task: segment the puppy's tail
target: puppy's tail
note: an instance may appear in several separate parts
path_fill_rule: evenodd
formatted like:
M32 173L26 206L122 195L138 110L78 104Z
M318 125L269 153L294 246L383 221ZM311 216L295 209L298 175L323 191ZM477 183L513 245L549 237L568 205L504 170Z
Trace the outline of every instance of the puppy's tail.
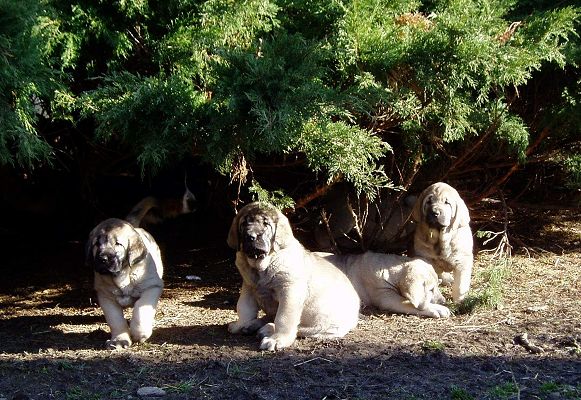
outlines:
M148 196L143 199L136 204L129 213L126 218L126 221L133 225L135 227L139 227L145 217L151 209L160 207L159 201L156 197Z

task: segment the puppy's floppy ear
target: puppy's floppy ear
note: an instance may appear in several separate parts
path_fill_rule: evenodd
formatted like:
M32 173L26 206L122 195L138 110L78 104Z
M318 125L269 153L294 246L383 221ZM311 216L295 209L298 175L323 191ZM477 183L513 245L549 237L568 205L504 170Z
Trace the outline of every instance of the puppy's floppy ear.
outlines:
M88 238L85 244L85 265L90 266L92 266L94 262L94 251L93 247L98 226L92 229L88 236Z
M147 250L142 238L136 231L129 237L128 241L127 254L127 259L130 266L131 266L144 259L147 254Z
M229 247L233 249L238 250L239 244L239 221L242 211L241 209L236 215L233 219L228 235L227 239L227 243Z
M425 189L417 198L414 205L411 216L413 220L417 222L421 222L422 220L422 205L427 193L427 189Z
M444 305L446 304L446 300L445 298L440 291L438 287L438 283L437 275L435 279L436 283L433 289L432 296L432 303L437 304Z
M428 283L420 267L408 264L405 264L403 268L403 275L398 284L401 295L409 301L416 309L423 310L429 305L428 287Z
M277 211L277 217L275 237L275 243L278 245L279 249L283 249L289 245L290 241L294 239L294 237L290 223L287 218L287 217L278 210Z
M85 244L85 265L90 266L94 263L93 244L93 235L91 234Z
M468 226L470 220L469 211L465 203L460 196L456 192L456 196L455 203L456 203L455 212L453 216L451 225L453 229L457 229L463 227Z

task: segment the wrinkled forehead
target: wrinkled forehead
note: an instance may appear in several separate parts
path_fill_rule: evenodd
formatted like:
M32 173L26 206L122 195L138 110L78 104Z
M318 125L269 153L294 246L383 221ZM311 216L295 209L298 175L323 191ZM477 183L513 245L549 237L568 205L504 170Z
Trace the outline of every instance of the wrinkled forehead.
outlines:
M93 237L95 244L100 244L113 243L123 241L123 238L128 238L131 233L127 226L118 224L105 224L97 228Z
M277 219L277 215L275 211L267 208L257 208L252 209L247 212L240 218L239 222L239 226L245 226L251 224L266 224L270 225L276 223Z
M104 232L94 236L93 240L93 244L97 246L100 246L114 243L117 240L113 236L107 233Z
M443 186L436 186L424 197L424 204L435 203L440 203L451 202L455 197L455 193L449 187Z

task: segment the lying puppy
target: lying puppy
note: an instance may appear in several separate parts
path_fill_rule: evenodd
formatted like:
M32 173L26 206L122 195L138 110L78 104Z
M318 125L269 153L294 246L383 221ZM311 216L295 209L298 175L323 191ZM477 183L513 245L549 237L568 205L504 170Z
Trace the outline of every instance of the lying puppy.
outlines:
M163 267L159 248L151 235L141 228L135 228L124 220L112 218L99 223L90 233L86 249L86 263L94 269L94 285L99 302L111 331L111 339L106 342L107 348L127 348L134 342L144 342L151 336L157 304L163 289ZM129 327L124 317L123 308L134 307Z
M337 255L329 253L318 253L346 273L356 290L363 304L373 306L381 310L405 314L413 314L437 318L450 316L450 310L444 304L445 300L438 288L438 278L432 267L421 259L413 259L392 254L375 253L369 251L362 254L344 255Z
M288 219L272 205L256 202L247 205L241 209L232 222L227 241L228 245L236 250L236 265L243 279L237 306L238 320L229 324L227 329L232 333L258 333L262 338L259 349L273 351L288 347L294 342L297 336L325 338L342 337L357 325L360 304L358 296L348 278L328 261L306 250L294 237ZM259 310L265 311L265 317L258 318Z
M411 217L418 223L414 235L414 255L426 259L434 268L444 283L452 283L452 297L455 302L463 300L469 290L473 263L473 242L471 230L469 226L470 218L468 208L456 190L447 184L439 182L430 186L423 191L416 202ZM453 274L453 278L450 278L449 272Z

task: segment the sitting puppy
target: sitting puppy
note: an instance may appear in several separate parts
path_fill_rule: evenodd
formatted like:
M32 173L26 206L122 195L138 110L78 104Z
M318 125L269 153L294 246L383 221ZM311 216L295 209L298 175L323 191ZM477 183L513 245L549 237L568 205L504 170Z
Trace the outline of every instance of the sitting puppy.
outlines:
M368 252L362 254L344 255L337 255L329 253L318 253L330 261L345 273L351 281L364 305L370 305L382 310L396 313L413 314L437 318L450 316L450 310L444 304L445 300L438 288L438 278L432 267L421 259L413 259L399 255Z
M272 205L256 202L247 205L241 209L232 222L227 241L228 245L236 250L236 265L243 279L237 306L238 320L229 324L228 328L231 333L258 333L262 338L260 349L272 351L288 347L294 342L297 336L325 338L342 337L357 325L360 304L358 296L348 278L328 261L306 250L294 237L288 219ZM259 310L263 310L266 315L258 319Z
M469 290L473 263L473 242L471 230L469 226L470 217L468 209L456 190L447 184L439 182L428 187L421 193L414 206L411 217L418 223L414 235L414 255L425 259L432 265L439 276L444 282L452 284L452 297L455 303L463 300ZM449 273L453 273L453 279L450 278Z
M94 270L94 285L99 302L111 331L111 339L107 341L107 348L127 348L134 342L144 342L151 336L157 304L163 289L162 273L163 269L160 251L158 246L151 235L143 229L134 227L124 220L112 218L99 223L90 233L86 249L86 261ZM123 308L133 307L133 312L129 327L124 317Z

